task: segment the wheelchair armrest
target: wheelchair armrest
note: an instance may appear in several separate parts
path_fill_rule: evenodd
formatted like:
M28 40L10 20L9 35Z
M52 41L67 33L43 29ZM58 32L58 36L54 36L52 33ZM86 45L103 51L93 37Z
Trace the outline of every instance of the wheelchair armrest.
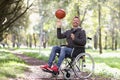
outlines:
M74 49L85 49L85 46L75 46Z

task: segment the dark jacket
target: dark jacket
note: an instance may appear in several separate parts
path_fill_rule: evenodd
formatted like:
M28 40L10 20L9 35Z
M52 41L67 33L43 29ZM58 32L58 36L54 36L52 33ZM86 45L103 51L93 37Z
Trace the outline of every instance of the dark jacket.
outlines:
M67 32L61 33L61 28L57 28L57 35L58 39L61 39L66 38L67 43L68 43L67 47L74 48L75 48L79 55L79 52L85 52L86 36L85 30L81 29L83 28L78 28L75 30L73 29L65 31ZM72 41L71 34L72 32L75 36L75 39L73 40ZM77 50L80 49L79 51ZM76 54L75 57L77 54L76 52Z

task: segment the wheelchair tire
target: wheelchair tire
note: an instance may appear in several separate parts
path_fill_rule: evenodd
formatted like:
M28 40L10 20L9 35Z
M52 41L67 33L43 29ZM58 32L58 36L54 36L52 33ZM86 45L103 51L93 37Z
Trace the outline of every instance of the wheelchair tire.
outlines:
M67 80L71 79L71 76L70 71L66 71L68 72L64 72L64 78Z
M79 78L85 79L88 78L93 74L95 65L94 66L94 61L91 55L87 53L81 53L75 58L74 63L73 61L75 75ZM84 55L85 59L81 58L82 57L83 57Z

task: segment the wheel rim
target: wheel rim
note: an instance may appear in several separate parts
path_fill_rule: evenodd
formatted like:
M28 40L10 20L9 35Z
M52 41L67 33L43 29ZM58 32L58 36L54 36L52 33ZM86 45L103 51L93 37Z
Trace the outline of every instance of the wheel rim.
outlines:
M78 76L76 77L83 78L87 78L91 76L94 71L94 61L92 57L87 53L82 53L78 55L75 59L73 63L74 64L74 68L75 74ZM79 57L84 56L85 56L85 62L83 62L83 60Z

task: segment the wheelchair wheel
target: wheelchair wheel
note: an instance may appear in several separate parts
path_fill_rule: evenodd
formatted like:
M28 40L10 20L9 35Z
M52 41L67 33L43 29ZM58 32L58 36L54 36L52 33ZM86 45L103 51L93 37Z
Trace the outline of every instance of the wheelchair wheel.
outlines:
M78 55L75 59L73 63L74 67L75 75L79 78L84 78L82 79L89 78L91 76L94 71L94 61L90 54L86 53L82 53Z
M65 71L64 74L64 78L67 80L71 79L71 72L69 71Z

